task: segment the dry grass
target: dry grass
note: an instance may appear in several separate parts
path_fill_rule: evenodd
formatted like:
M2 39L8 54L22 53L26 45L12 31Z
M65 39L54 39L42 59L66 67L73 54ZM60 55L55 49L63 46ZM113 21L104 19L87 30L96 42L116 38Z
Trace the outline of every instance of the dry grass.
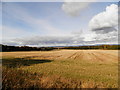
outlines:
M99 85L93 82L89 82L89 80L86 84L86 82L79 81L81 80L76 80L69 78L69 79L61 77L57 75L49 76L44 75L35 73L30 73L26 71L14 69L13 68L9 69L11 68L7 69L9 68L4 68L2 74L3 72L3 78L2 76L3 80L2 79L3 84L2 82L3 89L14 88L14 89L17 88L87 88L85 87L90 88L98 88L102 87L100 86L105 87L102 83Z
M118 51L116 50L61 50L57 51L51 51L37 52L39 51L33 52L5 52L2 54L3 58L3 66L8 68L3 69L3 78L8 72L6 79L4 81L3 86L4 88L8 87L6 86L19 88L20 87L31 87L36 88L34 87L45 88L117 88L118 86ZM14 76L14 77L18 77L22 79L23 84L19 84L21 80L17 81L19 85L15 84L16 85L12 85L10 84L16 82L17 78L15 81L12 77L13 74Z

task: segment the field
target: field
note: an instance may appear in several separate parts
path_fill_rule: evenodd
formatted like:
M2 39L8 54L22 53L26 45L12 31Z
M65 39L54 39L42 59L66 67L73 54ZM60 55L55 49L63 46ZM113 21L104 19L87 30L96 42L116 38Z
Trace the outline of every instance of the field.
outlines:
M32 88L117 88L118 86L118 50L54 50L52 51L43 51L15 52L3 52L2 54L3 62L2 60L3 72L3 88L25 88L23 87Z

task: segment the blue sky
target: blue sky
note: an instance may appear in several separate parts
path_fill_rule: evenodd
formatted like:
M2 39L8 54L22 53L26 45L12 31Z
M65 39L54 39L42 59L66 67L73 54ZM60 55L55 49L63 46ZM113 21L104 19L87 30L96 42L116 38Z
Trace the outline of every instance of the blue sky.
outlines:
M63 37L67 38L68 36L69 38L73 37L69 45L74 43L71 42L74 42L74 36L76 36L75 32L76 33L78 33L79 38L77 37L78 38L77 42L83 38L84 34L90 36L92 36L89 29L89 25L88 25L91 19L96 15L104 11L105 11L106 7L111 5L112 4L118 4L114 2L97 2L91 3L84 8L84 9L79 12L79 15L75 16L72 16L67 13L62 9L62 4L63 6L64 2L23 2L14 3L16 2L3 2L2 5L2 21L3 21L1 26L3 26L3 44L16 45L40 45L46 45L45 43L41 43L43 42L39 39L38 38L43 38L44 36L45 40L49 40L49 37L53 37L50 40L51 42L55 40L55 44L57 45L60 45L60 43L58 44L56 44L57 42L54 37L59 37L58 40L59 42L59 38ZM27 42L33 42L30 40L34 38L37 37L37 40L35 41L40 43L34 44L27 44ZM83 40L76 44L79 45ZM64 43L62 43L61 44L62 45L64 45ZM62 42L63 41L64 42L64 40L60 41ZM88 44L89 40L88 42L85 44ZM48 42L47 45L49 46ZM52 45L52 43L49 44ZM80 34L83 33L82 35ZM24 40L24 44L23 42Z

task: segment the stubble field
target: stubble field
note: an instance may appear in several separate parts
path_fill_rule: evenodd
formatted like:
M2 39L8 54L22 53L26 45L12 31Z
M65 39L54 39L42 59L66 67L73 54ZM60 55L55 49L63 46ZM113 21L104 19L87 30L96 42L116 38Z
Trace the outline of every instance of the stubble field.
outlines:
M3 52L2 54L3 62L2 60L3 72L3 88L10 88L8 87L15 88L19 88L23 87L32 88L117 88L118 86L118 50L56 50L52 51L40 51L20 52Z

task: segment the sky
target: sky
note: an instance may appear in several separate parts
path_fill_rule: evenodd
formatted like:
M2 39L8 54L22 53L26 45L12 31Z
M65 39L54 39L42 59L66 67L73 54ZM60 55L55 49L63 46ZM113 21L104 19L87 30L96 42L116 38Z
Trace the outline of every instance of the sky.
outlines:
M0 37L0 40L2 40L1 44L12 45L16 45L21 46L25 45L32 46L67 46L82 45L86 45L107 44L117 44L118 42L118 7L117 2L65 2L2 2L0 9L2 12L2 22L0 22L0 27L2 31L2 37Z

